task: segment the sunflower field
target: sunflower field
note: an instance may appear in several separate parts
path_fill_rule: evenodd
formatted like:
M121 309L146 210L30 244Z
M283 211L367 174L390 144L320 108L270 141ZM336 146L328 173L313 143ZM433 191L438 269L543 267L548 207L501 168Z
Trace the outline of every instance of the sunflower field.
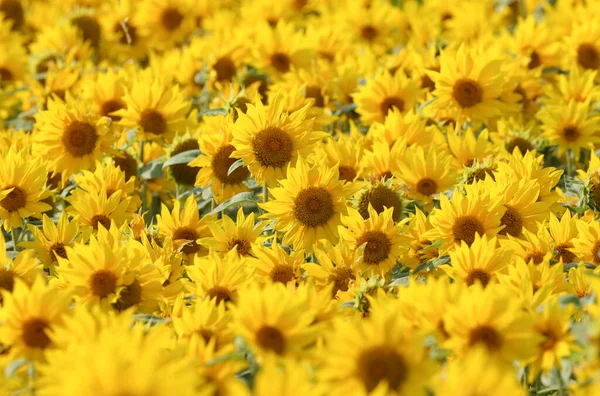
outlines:
M386 396L598 396L600 385L600 0L0 0L0 395L71 396Z

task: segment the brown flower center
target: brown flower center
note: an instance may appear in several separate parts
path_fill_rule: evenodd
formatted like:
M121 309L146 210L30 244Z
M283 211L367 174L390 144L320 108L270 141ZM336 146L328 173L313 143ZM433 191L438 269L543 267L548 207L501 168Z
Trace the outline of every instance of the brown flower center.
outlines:
M57 242L51 246L49 250L55 261L59 257L66 259L67 259L67 253L65 247L65 245L61 242Z
M336 267L331 273L328 278L329 283L333 283L332 297L335 297L338 291L344 292L348 290L350 282L356 279L354 274L349 267Z
M90 282L90 287L93 295L98 297L101 299L105 298L111 294L116 292L117 286L117 276L113 272L106 270L98 270L91 275Z
M541 264L544 260L546 254L545 252L535 251L536 252L532 252L525 257L525 262L529 263L531 260L536 265L537 265Z
M452 93L453 97L458 103L461 107L466 108L472 107L482 102L483 100L483 92L482 88L479 83L473 80L469 79L460 79L455 82Z
M345 165L341 165L340 167L339 165L339 180L343 180L347 182L353 182L357 175L357 171L354 167Z
M359 212L364 219L369 218L368 205L371 204L373 208L378 214L383 212L385 208L393 208L393 212L392 216L394 221L396 222L400 220L403 208L402 202L398 194L383 184L379 184L363 193L359 202L358 209Z
M534 50L530 55L530 60L528 64L528 68L530 69L534 69L540 66L541 64L541 59L538 53Z
M580 66L586 69L598 69L600 66L600 54L598 50L595 45L588 43L584 43L578 46L577 53L577 61Z
M21 29L24 23L24 12L22 4L19 0L2 0L0 3L0 11L6 18L12 22L12 30L16 31Z
M517 147L520 152L520 153L524 155L525 154L529 151L533 151L534 149L533 145L527 140L522 138L517 137L517 138L512 139L506 146L507 151L512 154Z
M236 66L232 59L228 56L223 56L217 60L213 66L213 70L215 70L216 74L216 81L229 81L236 76L236 70L237 72Z
M218 286L216 286L207 291L207 293L209 300L216 299L216 303L218 304L222 302L228 302L232 300L232 292L228 289L224 287Z
M541 333L545 338L545 341L540 344L540 348L545 351L554 349L555 345L560 341L561 337L560 335L556 333L553 329L549 328L548 329L542 330Z
M357 364L357 375L362 381L367 391L371 392L384 380L389 387L390 391L398 391L401 386L408 377L408 367L403 357L397 352L387 346L380 346L367 349L360 354Z
M313 227L324 226L334 214L334 204L330 193L325 189L321 187L308 187L299 192L294 202L294 215L296 219L306 226Z
M573 142L578 140L580 136L580 132L576 126L568 126L563 129L562 133L564 138L567 142Z
M162 13L161 17L161 21L163 26L167 31L172 32L179 28L184 18L184 17L178 9L174 7L170 7L165 9Z
M99 136L98 135L95 126L89 123L80 121L72 121L65 129L61 140L67 152L74 157L83 157L90 154L95 150Z
M13 80L13 74L9 69L2 67L0 67L0 83L2 83L9 82Z
M134 280L131 284L124 287L120 292L119 298L113 305L114 308L119 311L123 311L140 303L142 299L142 287L138 280Z
M27 193L22 188L15 186L8 186L4 189L12 188L12 190L5 198L0 201L0 205L8 212L14 212L20 209L25 207L27 203Z
M574 247L572 243L568 242L567 243L556 245L554 249L556 250L555 259L561 261L565 264L573 262L576 258L576 255L569 250Z
M151 133L157 135L161 135L167 132L167 121L165 117L159 112L153 109L147 109L142 112L140 120L140 125L145 132Z
M380 231L368 231L363 234L360 237L357 241L357 247L365 244L363 259L365 263L372 265L376 265L387 259L391 250L391 243L386 234Z
M416 189L419 193L426 196L430 196L436 193L438 188L437 182L429 178L423 178L417 182Z
M252 142L253 151L262 166L267 167L281 168L288 164L292 157L293 147L293 141L287 133L278 127L270 127L261 131L257 134Z
M31 318L24 322L22 326L22 339L25 344L29 347L34 348L38 348L43 349L49 346L51 341L46 333L46 331L49 326L49 324L47 320L39 318Z
M15 277L15 273L11 270L4 269L0 269L0 289L3 289L12 292L14 287Z
M600 264L600 241L596 241L590 252L592 257L592 261L596 264Z
M246 88L256 82L259 82L258 92L265 101L267 97L268 88L269 90L268 83L266 77L259 75L253 74L249 74L244 77L243 84Z
M431 92L433 92L434 91L436 86L434 81L433 81L429 75L425 74L421 77L421 85L420 83L421 88L426 89Z
M115 166L120 168L125 174L126 181L132 177L137 176L138 164L137 160L132 156L128 152L122 151L117 156L113 157L113 162Z
M110 117L114 121L120 121L122 117L115 115L110 114L126 107L124 102L117 98L114 99L108 100L102 103L100 110L100 114L103 116Z
M387 97L381 102L380 107L380 109L381 113L384 117L388 115L388 113L393 109L391 108L395 108L401 112L404 111L405 103L403 99L398 97Z
M458 242L463 241L470 246L474 242L476 233L480 235L480 236L484 235L485 231L483 224L476 218L473 216L467 215L465 216L459 217L456 219L452 228L452 231L455 242L460 243Z
M485 167L487 168L479 168L474 171L467 177L466 184L471 184L477 181L481 181L486 179L487 176L491 177L491 179L495 181L494 169L489 168Z
M294 273L293 268L289 265L276 265L270 272L270 279L274 282L278 282L286 284L294 280Z
M377 28L371 25L365 25L361 27L360 32L361 37L367 41L374 41L377 37L379 33L378 32Z
M227 145L220 148L217 153L213 157L212 162L212 166L215 177L224 184L240 184L250 176L248 169L244 166L239 167L230 174L228 174L230 166L238 160L234 158L230 158L230 156L235 150L234 146L230 145Z
M324 107L325 105L325 100L320 87L316 86L307 86L305 92L305 97L314 99L314 106L317 107Z
M183 240L188 242L182 249L183 254L194 254L200 250L200 245L196 241L200 237L197 231L190 227L180 227L175 230L173 234L173 240Z
M286 345L285 335L278 329L274 327L267 325L262 327L257 331L256 336L256 341L262 348L280 355L284 353Z
M103 214L99 214L92 217L91 222L93 229L97 231L100 223L106 230L110 229L111 223L111 219Z
M277 53L272 54L270 58L270 62L272 67L281 73L285 73L289 71L291 67L291 61L287 54L283 53L275 52Z
M465 281L470 286L474 284L476 280L480 281L482 286L486 287L491 278L490 274L482 270L478 269L473 269L468 275Z
M469 334L468 345L472 347L478 344L481 344L487 348L491 352L499 350L502 346L503 342L502 335L495 329L489 326L482 325L472 329Z
M90 16L84 15L72 19L71 23L79 30L84 40L85 41L89 41L93 48L98 48L100 43L101 34L102 30L100 25L96 19Z
M499 231L499 234L504 235L510 235L516 237L520 235L522 231L523 227L523 219L517 210L510 206L506 206L506 210L505 214L501 217L501 224L505 226L503 229Z
M195 184L196 178L200 168L190 166L186 163L178 163L170 166L171 174L177 183L185 185L192 186ZM197 139L188 139L178 144L173 150L171 154L171 157L187 151L200 149Z
M249 241L240 239L234 239L229 242L229 250L233 249L234 248L236 249L239 255L248 255L250 252L251 248L251 244Z

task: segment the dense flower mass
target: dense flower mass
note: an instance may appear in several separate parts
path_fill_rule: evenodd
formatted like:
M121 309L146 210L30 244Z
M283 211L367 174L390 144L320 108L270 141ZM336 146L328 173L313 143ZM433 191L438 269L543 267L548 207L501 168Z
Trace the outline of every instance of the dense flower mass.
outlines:
M600 245L600 0L0 0L0 395L81 396L236 396L377 395L431 396L600 395Z

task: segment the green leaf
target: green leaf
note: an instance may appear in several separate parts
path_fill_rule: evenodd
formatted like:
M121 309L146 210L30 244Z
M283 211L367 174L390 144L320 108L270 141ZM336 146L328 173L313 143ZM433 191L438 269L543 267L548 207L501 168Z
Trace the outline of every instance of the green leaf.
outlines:
M428 100L425 102L424 102L418 106L417 112L419 112L424 108L434 102L437 98L436 97L432 97L434 98Z
M428 268L426 267L430 264L427 262L423 263L422 263L415 268L414 269L412 272L413 275L418 273L422 271L423 269Z
M160 178L163 176L163 166L160 160L156 158L156 160L151 161L139 169L139 175L140 179L146 180Z
M198 149L194 149L192 150L184 151L170 158L163 164L163 168L169 167L169 166L177 164L186 164L198 157L202 152Z
M341 307L355 307L355 305L356 305L354 300L350 301L347 301L341 304Z
M208 366L213 366L226 361L239 360L246 360L246 354L243 350L239 350L241 351L238 351L218 356L209 361L204 365Z
M350 103L352 104L348 104L341 107L334 113L337 117L338 116L352 112L356 109L357 105L354 103Z
M237 160L229 167L228 172L228 176L230 175L236 170L244 165L243 158L242 160L241 158Z
M253 193L249 192L243 192L236 195L230 199L222 203L209 212L208 215L216 214L224 210L229 207L240 203L247 202L257 203L258 199Z
M210 109L206 110L201 113L200 114L201 117L207 116L211 117L210 116L224 115L228 114L228 110L224 108L216 108L214 109Z
M571 294L567 295L564 295L559 297L560 304L561 306L565 306L569 304L573 304L578 307L582 306L581 305L581 302L579 298L575 295Z
M27 359L22 358L13 361L8 364L5 369L4 376L8 378L13 376L19 369L28 363Z
M428 268L432 269L436 268L438 266L449 263L450 261L450 256L443 256L435 259L430 263L430 267Z
M542 70L542 74L555 73L566 75L570 73L569 72L563 69L556 67L547 67Z
M171 321L171 319L169 318L158 317L150 314L137 314L133 316L135 320L143 322L149 324L154 325L158 324L167 323Z

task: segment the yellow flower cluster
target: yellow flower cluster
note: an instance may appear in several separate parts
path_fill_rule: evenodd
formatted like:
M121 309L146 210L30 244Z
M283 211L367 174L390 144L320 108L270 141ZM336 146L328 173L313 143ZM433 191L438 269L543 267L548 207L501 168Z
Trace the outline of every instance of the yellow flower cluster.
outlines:
M75 396L218 396L395 395L416 396L599 395L600 383L600 0L0 0L0 395Z

